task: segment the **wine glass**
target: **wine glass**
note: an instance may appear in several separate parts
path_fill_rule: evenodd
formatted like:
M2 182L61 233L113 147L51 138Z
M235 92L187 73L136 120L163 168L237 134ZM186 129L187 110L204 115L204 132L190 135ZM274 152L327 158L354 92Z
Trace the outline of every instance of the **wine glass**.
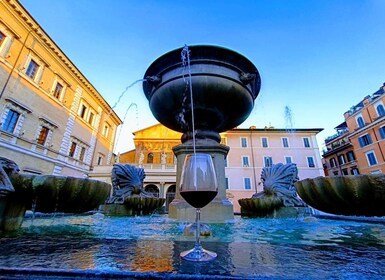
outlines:
M218 192L216 175L211 155L199 153L194 153L186 156L183 167L181 176L180 193L183 198L193 207L196 208L196 240L194 248L190 250L182 252L180 255L182 259L190 261L208 261L214 259L217 255L216 253L203 249L200 243L200 209L205 206L214 199Z

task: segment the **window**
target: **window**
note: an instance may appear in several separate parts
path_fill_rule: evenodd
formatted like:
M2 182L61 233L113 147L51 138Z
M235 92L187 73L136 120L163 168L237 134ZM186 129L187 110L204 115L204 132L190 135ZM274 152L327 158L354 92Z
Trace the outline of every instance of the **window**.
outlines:
M355 160L355 156L353 152L354 151L348 151L350 152L346 152L348 153L346 154L348 162L351 162Z
M109 125L107 124L105 124L103 130L103 136L108 137L109 129Z
M309 148L310 147L310 143L309 138L305 137L307 138L303 138L303 141L304 147Z
M55 88L53 92L53 96L58 99L60 99L61 94L63 89L63 86L58 82L57 81Z
M83 104L82 103L81 109L79 115L82 116L80 117L84 119L86 115L87 109L87 107Z
M80 151L79 160L82 161L84 160L85 152L86 152L86 148L84 147L82 147Z
M98 157L97 165L102 165L103 157L104 156L100 155Z
M357 124L359 128L361 128L365 126L365 124L364 120L362 116L358 116L356 119Z
M372 142L371 138L369 134L366 134L358 138L360 146L360 147L364 147L372 143Z
M229 179L227 178L225 178L225 189L229 189Z
M264 166L267 167L271 167L273 163L272 157L268 156L265 156L264 159Z
M345 158L343 154L339 155L338 156L338 161L339 165L342 165L346 163Z
M35 79L37 71L39 67L39 65L32 59L31 59L28 66L26 71L26 75L30 77L31 79Z
M251 189L251 179L249 178L244 178L244 189L249 190Z
M369 166L372 166L377 164L377 161L374 151L370 151L366 153L366 155L367 161Z
M37 139L37 144L42 145L44 145L46 142L49 131L49 128L44 126L42 126Z
M262 147L267 148L268 146L268 138L264 137L261 138L262 146Z
M385 126L379 128L379 132L381 139L385 139Z
M149 153L147 157L147 163L152 164L153 162L154 157L153 153Z
M292 163L292 157L290 156L285 156L285 163L287 164Z
M329 161L331 169L332 168L336 166L336 162L335 158L331 158Z
M344 175L348 175L348 170L346 169L342 169L342 174Z
M10 109L8 113L2 126L2 129L10 133L13 133L15 130L17 122L20 116L20 114L14 110Z
M309 156L307 157L308 167L313 168L315 167L314 158L311 156Z
M359 175L359 170L356 168L352 168L351 170L351 174L354 175Z
M282 137L282 146L286 148L289 147L288 138L284 137L283 139Z
M243 156L242 159L242 166L245 167L249 167L249 157L247 156Z
M6 37L5 34L0 31L0 47L2 45L5 40Z
M90 112L88 123L92 125L93 124L94 114L93 112Z
M241 147L243 148L247 147L247 138L243 137L239 138L241 139Z
M69 153L69 155L70 157L74 157L77 145L75 142L71 142Z
M384 116L385 114L385 110L383 105L381 104L379 104L376 108L377 113L379 117L382 116Z

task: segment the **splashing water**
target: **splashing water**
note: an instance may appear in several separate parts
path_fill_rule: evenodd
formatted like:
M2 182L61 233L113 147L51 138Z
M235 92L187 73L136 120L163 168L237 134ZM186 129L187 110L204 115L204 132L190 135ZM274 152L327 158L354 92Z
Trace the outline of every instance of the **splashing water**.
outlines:
M140 82L147 81L147 79L140 79L138 80L137 80L125 88L125 89L121 94L116 102L111 108L110 113L109 111L109 116L110 116L112 112L119 103L122 98L127 91L136 84Z
M191 105L191 115L193 143L193 151L194 155L196 153L195 142L195 132L194 111L193 97L192 84L191 72L190 61L190 50L189 50L187 45L186 44L182 50L181 55L181 56L183 68L183 79L186 84L186 90L188 86L190 95ZM184 117L184 104L183 104L186 100L186 96L184 95L182 102L182 111L180 115L181 119L181 120L185 122ZM186 79L184 74L186 67L187 69L188 79Z
M293 132L293 116L291 108L289 106L285 106L284 110L285 126L287 132Z
M120 127L120 129L118 135L116 139L116 144L114 145L115 149L116 149L118 142L119 144L119 139L122 131L123 125L124 124L129 111L131 107L135 106L136 110L136 118L138 121L138 108L137 104L133 102L133 103L130 104L125 113L122 123L123 123ZM115 154L115 151L114 152Z

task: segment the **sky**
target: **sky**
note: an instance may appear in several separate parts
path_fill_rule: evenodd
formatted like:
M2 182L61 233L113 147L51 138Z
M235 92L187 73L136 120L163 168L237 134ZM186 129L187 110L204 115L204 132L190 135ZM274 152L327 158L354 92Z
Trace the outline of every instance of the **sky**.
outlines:
M133 1L127 0L19 0L45 31L114 109L124 122L118 131L115 152L124 152L134 148L132 137L133 132L158 123L151 113L140 82L134 83L143 77L145 72L153 61L167 52L188 45L216 45L234 50L248 58L258 69L262 80L261 90L255 102L253 111L245 122L238 127L245 128L255 125L258 129L269 125L278 128L324 128L317 136L319 148L323 147L325 138L335 133L335 127L344 121L343 114L365 97L377 91L385 81L385 0L251 0L235 1L197 0L191 1L149 0ZM285 113L287 107L291 111L290 119Z

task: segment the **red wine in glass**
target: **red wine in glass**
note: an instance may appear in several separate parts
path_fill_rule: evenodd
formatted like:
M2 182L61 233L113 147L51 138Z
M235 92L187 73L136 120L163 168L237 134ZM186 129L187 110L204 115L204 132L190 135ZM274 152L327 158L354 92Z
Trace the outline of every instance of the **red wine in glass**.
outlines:
M180 255L182 259L190 261L208 261L216 258L217 254L213 252L203 249L200 243L200 209L204 207L214 199L218 192L216 175L211 154L194 153L186 156L182 170L180 190L181 195L192 207L196 208L196 240L194 248L190 250L182 252Z

